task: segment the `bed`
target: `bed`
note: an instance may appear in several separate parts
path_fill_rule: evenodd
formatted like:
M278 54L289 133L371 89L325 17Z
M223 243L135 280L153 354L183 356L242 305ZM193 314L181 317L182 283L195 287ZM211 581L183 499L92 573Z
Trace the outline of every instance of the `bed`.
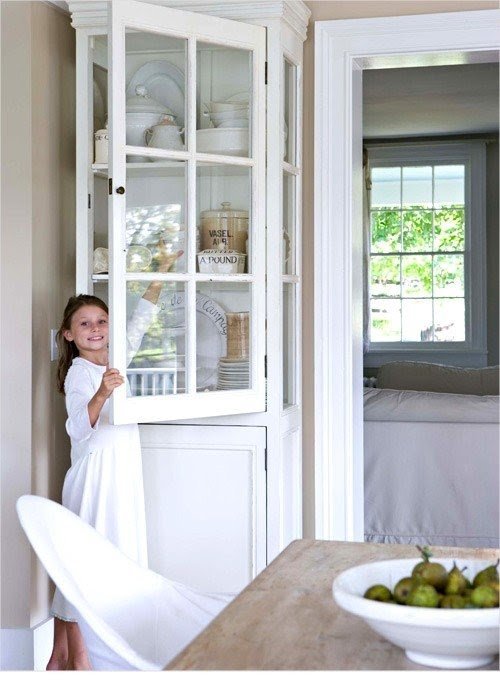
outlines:
M365 540L371 542L470 547L499 547L499 456L500 438L499 411L500 407L498 395L459 393L379 387L364 389L364 471L365 493ZM485 386L483 378L482 390L492 389Z

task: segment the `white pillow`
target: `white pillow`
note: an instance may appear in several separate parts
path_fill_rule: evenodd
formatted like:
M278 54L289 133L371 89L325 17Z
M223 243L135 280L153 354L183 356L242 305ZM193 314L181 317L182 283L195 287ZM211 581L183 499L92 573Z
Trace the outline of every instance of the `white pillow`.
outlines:
M381 366L377 375L377 387L404 390L411 390L446 393L477 395L499 395L499 366L494 366L479 368L463 368L431 363L404 361L406 362L390 362Z

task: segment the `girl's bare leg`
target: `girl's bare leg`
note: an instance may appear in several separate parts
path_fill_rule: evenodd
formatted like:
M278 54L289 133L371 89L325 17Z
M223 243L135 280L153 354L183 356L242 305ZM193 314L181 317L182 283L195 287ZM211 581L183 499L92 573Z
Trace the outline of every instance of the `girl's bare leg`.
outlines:
M68 623L58 618L54 618L54 643L52 653L45 670L66 670L68 659L68 642L66 628L67 624Z
M77 623L75 622L68 622L66 628L68 647L68 661L66 670L92 670L86 647L81 632Z

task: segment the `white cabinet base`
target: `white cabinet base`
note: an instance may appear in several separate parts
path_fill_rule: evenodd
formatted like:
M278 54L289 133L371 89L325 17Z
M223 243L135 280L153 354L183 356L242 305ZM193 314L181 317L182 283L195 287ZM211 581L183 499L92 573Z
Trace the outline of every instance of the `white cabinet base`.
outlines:
M265 459L266 429L262 427L151 425L140 426L142 447L149 561L150 568L164 576L207 592L238 592L266 566L266 482Z

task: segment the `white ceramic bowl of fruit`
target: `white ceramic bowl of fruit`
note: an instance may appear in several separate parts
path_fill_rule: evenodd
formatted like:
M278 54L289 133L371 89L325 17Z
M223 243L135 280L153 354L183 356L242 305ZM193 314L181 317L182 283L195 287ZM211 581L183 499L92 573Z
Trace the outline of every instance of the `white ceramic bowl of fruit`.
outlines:
M498 575L496 575L496 607L486 608L441 608L446 587L438 586L439 604L434 608L427 606L413 606L396 602L393 594L397 585L402 579L411 577L416 565L423 562L422 558L413 558L376 562L351 568L340 574L333 583L333 596L338 605L347 611L364 619L372 629L394 644L402 648L410 660L434 668L464 669L477 668L492 663L499 651L499 641L500 611L498 607ZM488 573L493 575L485 585L495 589L494 573L498 573L494 562L467 558L447 559L431 557L430 562L443 566L447 574L456 566L467 581L466 606L471 607L472 585L478 573L489 567ZM375 601L364 596L373 586L384 586L391 591L390 601ZM420 590L412 595L412 601L419 601L418 596L427 596L421 588L425 583L420 580L411 585L414 590L419 584ZM429 590L430 605L437 601L433 592ZM487 590L486 595L490 604L494 594ZM473 597L483 596L484 589Z

